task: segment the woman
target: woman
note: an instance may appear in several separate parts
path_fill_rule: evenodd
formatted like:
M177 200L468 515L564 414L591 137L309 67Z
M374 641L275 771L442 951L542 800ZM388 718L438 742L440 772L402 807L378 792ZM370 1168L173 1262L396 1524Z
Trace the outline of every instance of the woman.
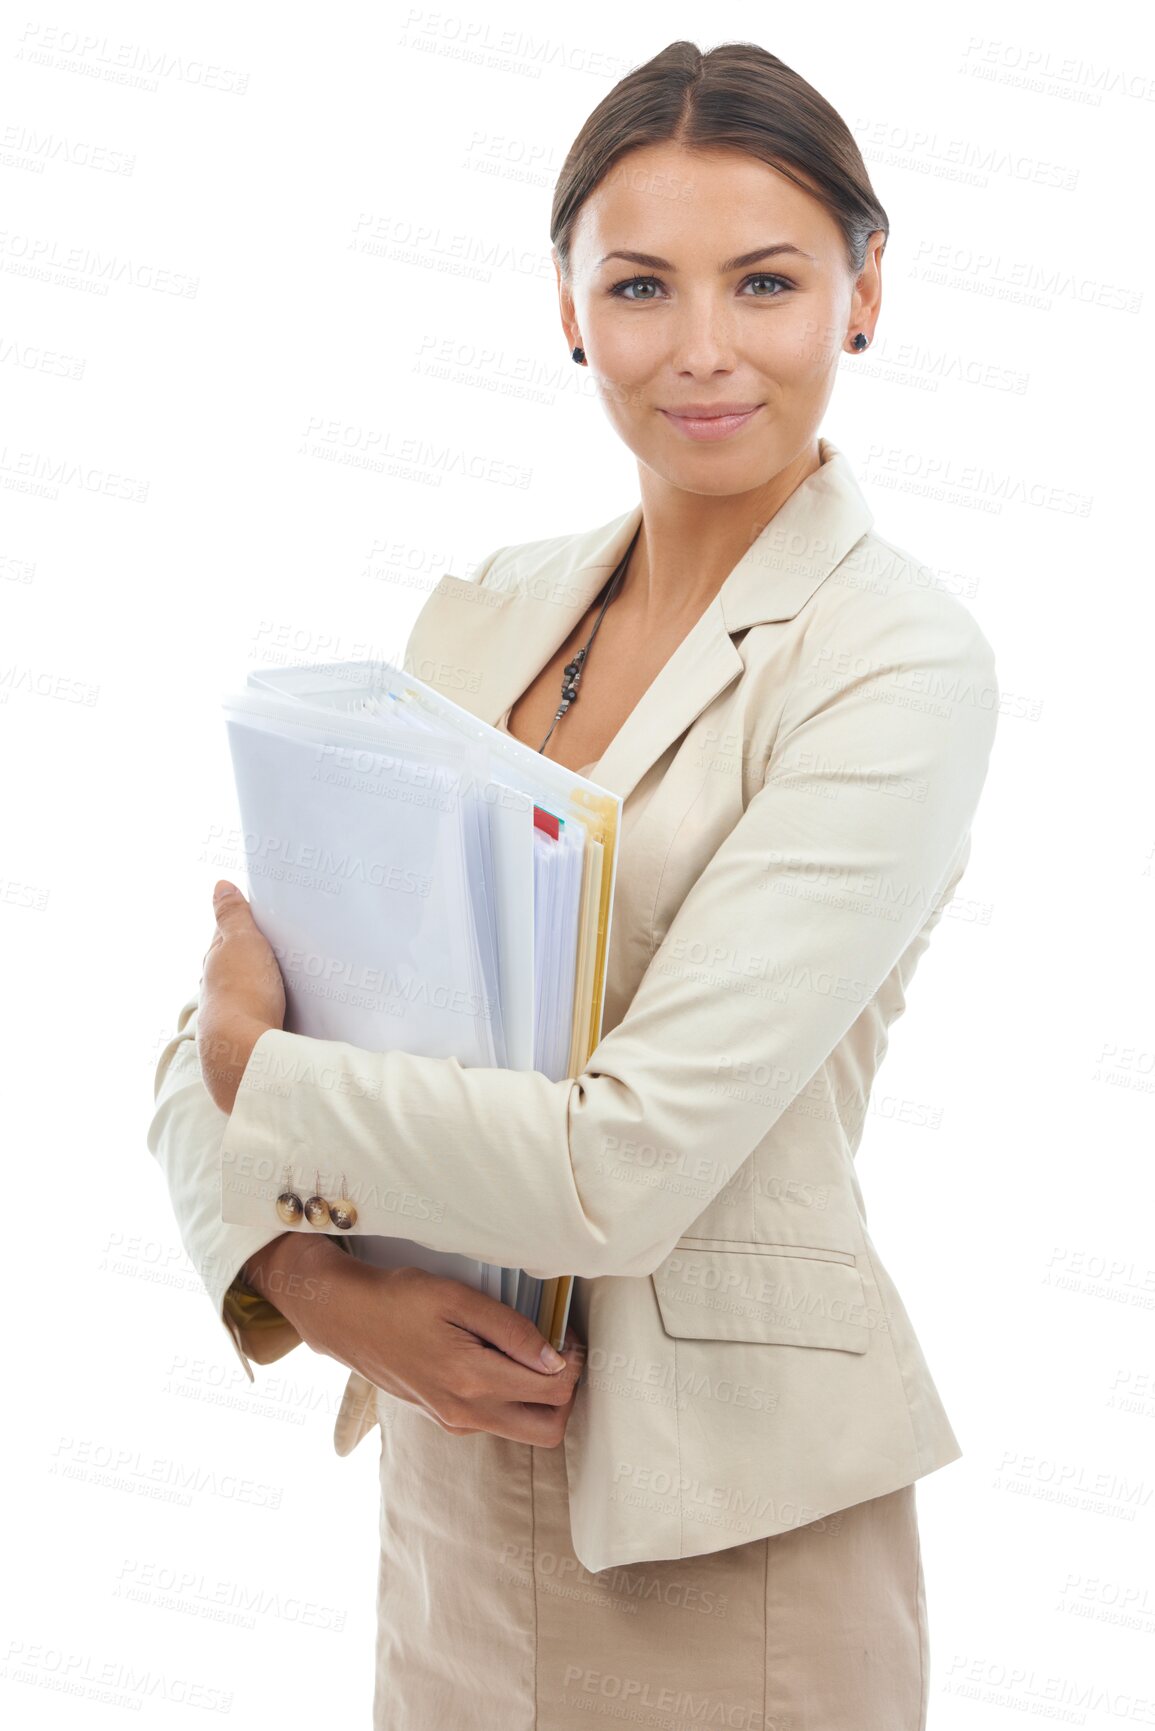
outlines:
M676 43L620 81L582 127L556 187L552 227L564 339L638 463L640 505L594 531L497 549L473 583L444 579L414 626L405 664L517 738L623 794L623 826L603 1039L580 1077L561 1082L286 1035L281 976L240 892L221 885L202 984L160 1061L150 1146L166 1169L184 1239L243 1357L267 1364L303 1340L352 1370L336 1440L342 1452L380 1424L382 1488L376 1723L393 1731L497 1725L563 1731L601 1713L710 1724L920 1731L926 1720L928 1642L913 1483L960 1453L903 1307L870 1241L853 1165L874 1074L916 963L961 876L995 727L997 693L990 647L962 604L920 584L913 561L879 537L843 456L818 431L841 355L866 348L878 319L887 224L848 128L809 85L758 46ZM573 1323L560 1369L531 1323L458 1283L358 1262L342 1238L220 1214L220 1162L296 1159L333 1146L363 1195L435 1194L422 1242L542 1273L575 1273ZM359 1230L412 1236L412 1219L384 1202L364 1208Z

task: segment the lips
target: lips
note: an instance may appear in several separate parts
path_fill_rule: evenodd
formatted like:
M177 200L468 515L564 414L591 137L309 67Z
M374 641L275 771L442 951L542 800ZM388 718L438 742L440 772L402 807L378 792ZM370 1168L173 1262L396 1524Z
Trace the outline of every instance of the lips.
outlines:
M761 408L762 404L716 404L708 406L695 404L679 410L660 410L671 425L684 435L698 442L709 442L726 438L749 424Z
M760 405L756 402L727 402L708 404L698 404L692 403L662 410L662 412L679 418L700 419L739 416L750 413Z

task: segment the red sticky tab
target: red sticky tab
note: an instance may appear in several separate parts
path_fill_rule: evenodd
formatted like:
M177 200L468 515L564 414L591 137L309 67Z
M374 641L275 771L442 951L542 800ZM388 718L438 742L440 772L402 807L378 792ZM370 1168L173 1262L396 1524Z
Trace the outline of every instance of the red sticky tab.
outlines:
M552 814L536 805L534 805L534 825L544 831L554 839L559 837L559 820Z

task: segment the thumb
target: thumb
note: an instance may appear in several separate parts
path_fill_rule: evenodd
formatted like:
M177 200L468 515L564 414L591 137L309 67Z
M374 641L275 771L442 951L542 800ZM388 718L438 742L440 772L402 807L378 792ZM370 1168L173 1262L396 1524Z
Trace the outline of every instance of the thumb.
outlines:
M213 892L213 908L219 927L231 926L239 919L243 919L243 913L250 913L249 905L238 887L227 880L219 880L215 886Z
M463 1291L465 1313L462 1318L470 1330L516 1361L533 1370L554 1373L564 1368L568 1361L557 1354L532 1321L509 1306L466 1287Z

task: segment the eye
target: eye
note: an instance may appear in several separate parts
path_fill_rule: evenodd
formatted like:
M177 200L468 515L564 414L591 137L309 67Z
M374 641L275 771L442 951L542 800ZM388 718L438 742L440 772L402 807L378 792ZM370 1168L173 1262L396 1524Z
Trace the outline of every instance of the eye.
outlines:
M744 281L743 287L750 283L758 282L763 283L779 284L783 290L789 290L793 285L783 277L766 273L757 273ZM757 294L752 298L780 298L780 294L776 293L770 294Z
M613 285L609 292L623 299L636 300L638 296L627 296L624 291L635 286L659 286L659 279L652 276L636 276ZM647 295L639 297L643 299L655 297Z

